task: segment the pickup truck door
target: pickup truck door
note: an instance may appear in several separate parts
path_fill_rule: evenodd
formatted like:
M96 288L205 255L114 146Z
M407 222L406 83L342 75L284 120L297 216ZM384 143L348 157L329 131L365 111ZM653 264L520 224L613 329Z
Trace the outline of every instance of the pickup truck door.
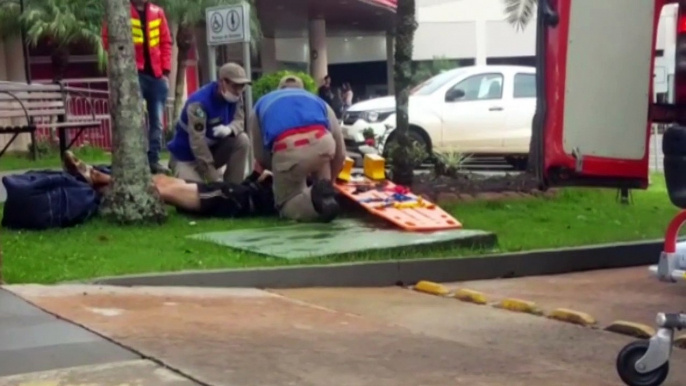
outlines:
M533 125L534 147L530 156L544 185L567 185L646 188L648 184L650 108L652 100L652 80L656 33L661 8L665 0L540 0L538 9L537 56L537 107Z
M487 72L489 73L474 74L460 81L447 91L442 114L443 124L442 128L443 146L452 150L465 152L476 151L487 152L502 149L502 141L501 132L505 126L507 118L505 105L506 99L503 91L506 77L500 72ZM461 90L465 95L453 101L449 97L450 93L455 90Z

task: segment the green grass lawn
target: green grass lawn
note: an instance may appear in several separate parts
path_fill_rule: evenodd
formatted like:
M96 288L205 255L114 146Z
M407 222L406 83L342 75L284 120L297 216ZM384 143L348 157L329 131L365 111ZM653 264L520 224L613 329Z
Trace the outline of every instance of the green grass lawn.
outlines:
M5 172L19 170L42 169L61 168L61 163L59 152L55 149L49 148L44 150L36 160L31 159L29 153L21 152L8 153L0 157L0 172ZM80 147L71 149L75 153L77 157L90 164L110 164L111 160L111 154L98 148L90 147ZM163 151L159 156L164 160L169 158L167 151Z
M57 168L61 167L61 163L58 150L52 149L47 149L35 160L31 159L29 153L24 152L16 153L6 153L0 159L0 172L18 170L41 169ZM78 157L87 162L93 164L98 164L109 163L111 159L110 154L100 149L89 147L76 148L72 150Z
M76 228L38 232L19 232L4 230L0 233L0 241L4 250L4 277L8 283L49 283L111 275L192 269L229 268L322 263L341 261L417 258L419 254L411 249L390 253L371 253L332 258L323 258L294 261L263 257L200 241L184 238L190 234L205 232L273 226L286 223L278 220L197 220L173 214L163 227L118 227L97 219ZM678 210L669 202L662 177L654 177L651 190L634 192L632 205L622 205L615 201L615 191L574 189L562 190L557 197L492 203L468 203L447 207L467 228L487 230L498 233L499 250L505 252L612 242L661 238L668 222ZM487 251L463 250L437 250L421 253L425 257L471 256L483 254Z

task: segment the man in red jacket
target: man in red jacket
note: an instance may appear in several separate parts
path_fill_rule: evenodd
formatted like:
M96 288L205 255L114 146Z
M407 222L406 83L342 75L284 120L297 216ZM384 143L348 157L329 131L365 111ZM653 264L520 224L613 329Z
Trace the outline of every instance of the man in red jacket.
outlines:
M169 75L171 71L171 61L173 44L167 20L162 8L145 0L131 0L131 19L133 40L142 95L146 103L148 115L148 158L151 170L155 174L168 172L167 168L160 164L159 158L161 147L162 137L163 113L169 89ZM102 31L104 48L108 49L107 27L105 24Z

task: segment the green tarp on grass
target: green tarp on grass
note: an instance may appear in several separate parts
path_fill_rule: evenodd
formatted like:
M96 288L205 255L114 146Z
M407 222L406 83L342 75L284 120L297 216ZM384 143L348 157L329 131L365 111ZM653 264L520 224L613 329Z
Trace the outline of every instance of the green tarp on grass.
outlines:
M223 232L215 232L193 235L189 237L210 242L229 247L275 257L290 259L306 258L412 247L414 251L421 248L431 249L437 247L460 247L471 248L475 246L488 247L495 244L495 236L491 233L478 230L452 230L427 233L407 232L388 226L384 223L373 223L352 219L341 219L329 224L301 224L270 228L239 230Z

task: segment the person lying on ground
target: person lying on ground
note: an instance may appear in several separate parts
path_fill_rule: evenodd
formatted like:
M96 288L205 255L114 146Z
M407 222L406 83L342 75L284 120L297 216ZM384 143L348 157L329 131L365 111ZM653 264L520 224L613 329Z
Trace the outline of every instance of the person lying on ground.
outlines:
M153 183L164 202L177 208L178 212L201 216L227 218L258 216L272 216L278 213L275 207L271 171L263 170L256 163L256 170L242 182L238 184L227 182L195 183L162 174L157 174L152 177ZM67 173L84 180L100 193L104 193L114 180L112 176L80 160L72 152L66 151L64 158L64 168Z

